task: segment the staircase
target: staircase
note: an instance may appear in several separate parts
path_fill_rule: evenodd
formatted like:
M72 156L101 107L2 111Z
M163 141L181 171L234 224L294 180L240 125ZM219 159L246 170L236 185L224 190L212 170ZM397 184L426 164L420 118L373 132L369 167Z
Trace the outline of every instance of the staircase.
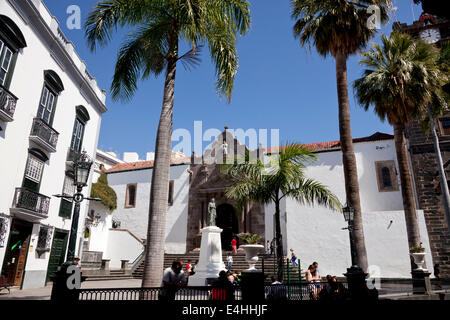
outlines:
M269 283L271 276L277 277L276 259L272 256L263 255L259 255L259 260L256 266L257 269L262 270L262 263L264 259L264 272L266 276L266 282ZM195 263L195 261L199 259L199 252L191 252L186 254L165 254L164 259L164 269L170 267L175 259L180 259L186 265L187 261L191 259L191 263ZM237 252L238 254L233 255L233 260L232 271L239 273L248 268L248 264L245 260L245 254ZM137 268L133 271L133 278L142 278L145 260L143 259ZM293 267L290 263L289 270L289 277L292 282L298 281L298 267ZM288 278L288 274L286 264L286 259L283 260L285 261L284 268L284 282L287 282ZM226 258L229 253L224 251L223 256L224 265L226 266ZM304 279L304 270L301 270L302 275L302 279Z
M125 273L124 271L119 269L120 270L110 270L109 274L89 274L87 271L83 272L83 276L86 276L86 281L91 281L110 280L114 280L133 279L133 275L129 274L130 273L126 274Z

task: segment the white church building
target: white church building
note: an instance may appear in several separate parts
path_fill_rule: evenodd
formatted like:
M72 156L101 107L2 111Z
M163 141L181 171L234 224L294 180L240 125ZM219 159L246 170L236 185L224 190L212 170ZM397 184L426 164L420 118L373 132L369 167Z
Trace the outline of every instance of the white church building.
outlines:
M181 255L199 248L201 239L200 230L206 226L207 206L211 198L215 198L217 209L217 224L222 230L222 245L224 250L229 250L230 238L241 232L259 233L265 242L274 238L274 205L251 204L238 214L232 201L225 197L224 192L229 183L219 175L216 165L206 161L222 143L223 139L235 142L228 146L230 154L240 144L226 129L201 157L203 161L194 161L197 156L185 158L175 158L171 160L166 235L165 253ZM372 277L391 278L410 278L410 260L402 198L393 135L376 133L368 137L353 139L359 178L363 225L370 273ZM311 207L302 205L289 198L284 198L281 207L281 223L285 254L292 248L299 257L303 270L314 261L318 261L322 274L342 275L351 264L349 236L348 231L342 229L348 226L341 214L319 206ZM146 238L149 205L150 185L153 167L153 160L118 164L106 171L109 185L117 193L117 207L111 217L120 223L120 230L128 232L138 239L125 242L96 240L103 245L97 247L111 263L111 268L120 268L120 259L135 261L143 251L142 240ZM338 140L304 145L318 155L317 163L307 165L306 175L326 185L345 204L345 190L341 148ZM426 262L428 266L432 265L428 235L422 210L417 210L422 241L427 253ZM260 149L266 156L272 149Z
M84 150L91 158L95 157L102 115L107 110L105 105L106 95L98 86L96 81L86 69L86 65L76 52L73 45L64 35L59 27L58 22L41 0L1 0L0 5L0 153L1 157L0 176L0 261L1 273L11 285L23 288L43 287L61 264L65 261L74 205L72 201L52 196L58 194L73 195L73 159ZM88 200L81 204L76 253L80 253L84 220L88 207ZM83 189L84 196L89 196L92 174L88 187Z

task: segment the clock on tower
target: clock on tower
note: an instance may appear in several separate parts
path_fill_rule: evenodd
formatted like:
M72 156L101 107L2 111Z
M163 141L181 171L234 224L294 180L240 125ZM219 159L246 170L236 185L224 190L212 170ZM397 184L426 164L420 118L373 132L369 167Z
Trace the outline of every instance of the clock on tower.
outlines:
M434 43L438 42L441 38L440 32L438 28L433 28L431 29L426 29L420 32L420 35L421 39L428 43Z

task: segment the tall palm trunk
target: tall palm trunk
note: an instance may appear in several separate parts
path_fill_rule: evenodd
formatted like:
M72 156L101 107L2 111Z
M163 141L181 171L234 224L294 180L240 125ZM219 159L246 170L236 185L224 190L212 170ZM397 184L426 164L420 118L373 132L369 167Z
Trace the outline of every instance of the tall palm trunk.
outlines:
M447 226L450 233L450 201L449 188L447 182L443 161L440 149L439 140L437 134L433 112L431 104L428 104L428 111L430 120L431 128L431 133L434 145L439 174L440 178L441 190L443 197L444 208L447 219Z
M349 107L347 72L347 56L344 54L337 54L335 58L336 60L336 68L337 90L339 106L339 123L340 139L343 157L343 162L347 203L354 208L354 227L353 236L355 245L357 264L366 272L368 267L366 250L364 236L361 210L356 159L354 152L351 130L350 112Z
M408 244L410 248L420 245L420 235L417 216L410 169L408 159L406 146L405 127L403 124L396 124L394 127L394 136L401 183L401 189L407 230Z
M155 150L155 157L152 178L148 224L146 252L143 276L142 287L159 287L162 281L164 258L165 235L166 225L166 215L168 204L169 181L171 150L172 118L173 113L175 80L177 57L172 55L168 60L164 91L163 104L157 134Z
M279 281L282 281L284 276L283 267L284 266L283 247L281 230L280 213L280 201L278 198L276 202L275 200L275 224L276 242L277 268L278 269L277 274Z

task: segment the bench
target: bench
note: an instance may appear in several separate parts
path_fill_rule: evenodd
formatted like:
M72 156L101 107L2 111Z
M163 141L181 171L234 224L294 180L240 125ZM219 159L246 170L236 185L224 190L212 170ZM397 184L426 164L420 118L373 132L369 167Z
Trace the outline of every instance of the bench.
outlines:
M10 294L10 288L9 288L10 286L8 282L7 281L6 277L2 275L0 275L0 290L5 289L7 289L9 294Z

